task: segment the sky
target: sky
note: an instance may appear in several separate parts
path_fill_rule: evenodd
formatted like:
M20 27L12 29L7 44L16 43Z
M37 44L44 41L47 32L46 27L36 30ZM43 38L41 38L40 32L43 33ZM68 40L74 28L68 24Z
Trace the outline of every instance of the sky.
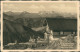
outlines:
M41 11L55 11L59 13L70 13L74 14L77 13L77 3L75 2L4 2L3 5L3 11L6 12L10 11L15 12L21 12L26 11L32 13L37 13Z

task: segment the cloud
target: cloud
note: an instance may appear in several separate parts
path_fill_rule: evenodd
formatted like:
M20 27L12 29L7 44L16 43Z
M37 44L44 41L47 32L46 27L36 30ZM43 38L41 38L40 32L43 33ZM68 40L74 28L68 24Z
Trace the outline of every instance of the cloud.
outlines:
M31 2L23 3L17 3L19 2L15 3L14 2L12 3L8 2L10 3L6 2L8 3L4 3L3 6L3 10L6 11L20 12L25 11L29 12L36 13L40 11L55 11L61 13L77 13L77 4L75 3L70 2L72 3L68 2L70 3L65 3L59 2L61 3L55 2L49 2L51 3L45 2L41 2L37 3L39 2L35 2L29 3Z

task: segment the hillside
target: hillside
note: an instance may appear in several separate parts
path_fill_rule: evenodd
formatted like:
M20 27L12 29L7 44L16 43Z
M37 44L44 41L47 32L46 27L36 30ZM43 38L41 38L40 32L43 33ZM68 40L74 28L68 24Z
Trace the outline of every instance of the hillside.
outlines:
M35 37L36 37L40 35L41 36L43 34L32 30L31 28L27 27L24 26L18 23L15 23L15 22L4 19L4 24L3 33L3 37L4 45L8 43L16 42L14 41L17 40L19 42L28 42L30 37L31 36L35 35Z

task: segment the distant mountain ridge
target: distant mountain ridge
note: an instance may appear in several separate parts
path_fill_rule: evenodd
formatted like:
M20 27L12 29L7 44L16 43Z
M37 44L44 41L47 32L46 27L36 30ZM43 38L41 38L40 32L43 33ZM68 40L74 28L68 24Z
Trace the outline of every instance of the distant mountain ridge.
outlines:
M42 18L40 17L45 18L43 17L48 18L56 18L58 16L62 16L57 18L65 18L76 19L77 18L77 14L64 13L59 13L52 11L53 12L45 11L41 11L38 13L30 13L25 11L21 12L14 12L8 11L10 12L4 12L4 14L11 16L13 16L17 18L19 17L20 18L24 17L25 18Z

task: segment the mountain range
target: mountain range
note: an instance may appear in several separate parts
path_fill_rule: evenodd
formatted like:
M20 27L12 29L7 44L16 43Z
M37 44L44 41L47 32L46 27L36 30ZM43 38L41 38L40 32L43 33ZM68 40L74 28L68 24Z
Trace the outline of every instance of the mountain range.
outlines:
M25 18L42 18L40 17L45 18L43 17L48 18L56 18L58 16L62 16L57 18L67 18L76 19L77 18L77 14L65 13L60 13L52 11L53 12L47 11L41 11L37 13L30 13L26 11L20 12L15 12L7 11L9 12L4 12L4 14L11 16L13 16L19 18L25 17L23 18L27 17Z
M56 30L54 29L58 30L58 28L60 32L60 30L64 30L61 28L63 26L59 24L63 24L63 23L63 21L66 26L63 25L64 27L64 28L65 31L67 26L67 30L76 30L77 24L76 26L77 22L76 19L77 21L77 17L74 16L74 17L70 14L71 17L67 16L66 17L66 13L65 16L63 16L55 12L48 12L42 11L38 13L34 13L24 12L26 11L22 12L14 12L8 11L10 12L4 12L3 15L3 41L4 45L8 44L9 43L15 42L16 39L18 42L28 42L31 36L35 36L35 38L39 36L42 38L44 38L44 34L47 23L49 23L51 28L51 29ZM68 25L72 23L75 24L71 29L71 25L70 28ZM68 20L69 19L70 20L68 24L66 20L65 22L66 18ZM55 20L57 21L51 19L51 18L56 19L58 19L58 20ZM59 21L60 18L61 19L63 20L61 20ZM60 25L60 27L58 26L56 25Z

